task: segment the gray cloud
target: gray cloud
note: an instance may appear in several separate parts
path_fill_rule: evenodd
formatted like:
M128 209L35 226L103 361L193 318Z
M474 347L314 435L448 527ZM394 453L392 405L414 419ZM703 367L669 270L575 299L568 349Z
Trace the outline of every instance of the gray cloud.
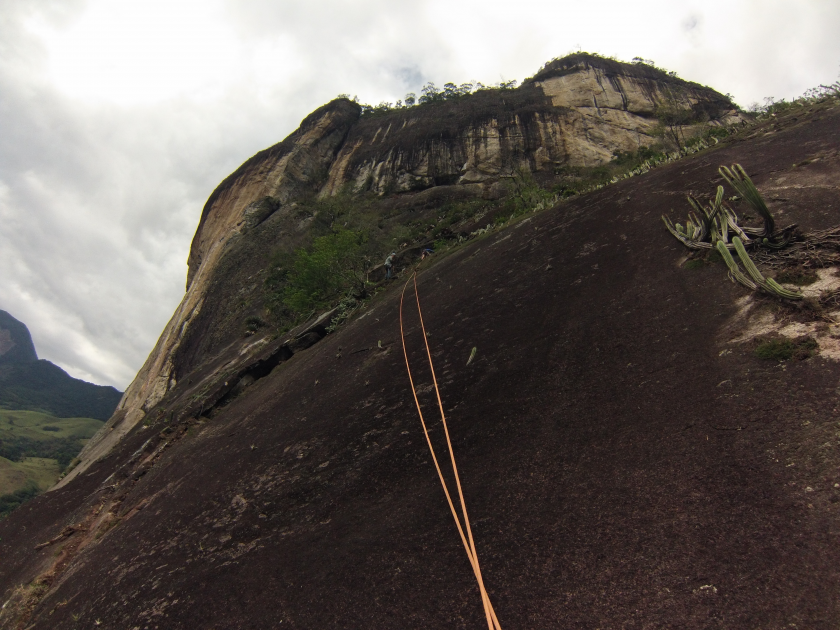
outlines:
M406 65L393 70L394 76L400 81L406 89L412 89L417 87L417 86L425 84L426 80L420 68L416 66L407 67Z
M573 5L523 0L512 15L510 5L464 0L395 3L384 0L302 2L267 0L169 0L162 18L182 21L132 40L150 58L123 56L118 35L106 39L86 59L106 59L109 64L72 68L91 90L89 94L54 80L51 40L71 31L94 10L130 5L135 19L164 5L154 0L0 1L0 307L29 325L40 355L89 380L125 387L136 373L183 294L188 248L204 202L217 183L253 153L282 139L312 110L341 93L357 94L364 102L395 101L431 82L479 80L488 83L531 75L547 60L570 51L578 41L583 49L628 59L636 55L653 59L683 76L734 94L743 105L765 96L794 97L812 85L837 79L840 50L835 34L840 26L840 5L816 0L797 2L668 2ZM193 55L186 61L153 58L159 52ZM115 33L132 34L130 24L115 27ZM177 46L166 40L174 31L181 39ZM175 74L163 77L169 64Z

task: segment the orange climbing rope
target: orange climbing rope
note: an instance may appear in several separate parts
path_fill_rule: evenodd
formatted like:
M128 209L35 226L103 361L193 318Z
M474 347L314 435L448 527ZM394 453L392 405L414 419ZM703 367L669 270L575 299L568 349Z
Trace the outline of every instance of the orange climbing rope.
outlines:
M461 486L444 411L436 378L427 336L425 331L417 286L416 270L405 284L401 295L400 306L400 329L406 365L412 391L428 446L454 520L479 586L480 593L489 630L501 630L498 620L484 585L477 554ZM416 391L409 363L403 329L402 309L405 290L413 278L419 318L430 366L453 471L456 482L464 524L463 528L456 511L430 439ZM467 532L465 537L464 528Z

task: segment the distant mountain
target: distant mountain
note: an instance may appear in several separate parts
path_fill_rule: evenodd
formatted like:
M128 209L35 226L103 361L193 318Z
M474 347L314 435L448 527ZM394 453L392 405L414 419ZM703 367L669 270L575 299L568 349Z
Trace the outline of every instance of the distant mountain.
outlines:
M14 318L7 312L0 310L0 365L12 363L25 363L39 360L28 329L23 323Z
M96 385L70 376L64 370L47 360L39 359L27 327L8 313L0 309L0 408L8 409L41 411L58 417L83 417L108 420L122 397L122 393L113 387Z

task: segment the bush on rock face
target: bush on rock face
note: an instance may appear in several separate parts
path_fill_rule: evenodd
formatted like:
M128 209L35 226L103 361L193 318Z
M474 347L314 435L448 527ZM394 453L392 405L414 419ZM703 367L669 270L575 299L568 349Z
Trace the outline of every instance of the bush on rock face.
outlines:
M293 311L303 313L322 305L344 293L350 292L360 295L364 294L367 269L371 266L369 260L365 253L366 235L361 232L342 229L333 233L315 239L311 248L297 250L284 295L285 304Z

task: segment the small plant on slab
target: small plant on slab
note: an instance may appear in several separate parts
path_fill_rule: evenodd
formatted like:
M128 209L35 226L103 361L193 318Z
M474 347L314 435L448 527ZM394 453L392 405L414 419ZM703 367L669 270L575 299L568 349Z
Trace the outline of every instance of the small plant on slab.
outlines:
M261 318L257 316L250 316L245 320L246 328L246 334L254 334L258 330L263 327L267 325L265 321Z
M769 360L784 361L792 359L805 359L813 355L814 351L818 348L817 342L811 337L807 337L799 340L774 338L765 340L755 347L754 354L759 358Z
M688 270L696 270L701 269L707 265L704 260L697 258L686 261L682 266L682 268Z
M789 269L784 269L776 275L776 281L780 283L793 284L799 286L806 286L815 283L819 278L813 271L802 268L793 268Z

